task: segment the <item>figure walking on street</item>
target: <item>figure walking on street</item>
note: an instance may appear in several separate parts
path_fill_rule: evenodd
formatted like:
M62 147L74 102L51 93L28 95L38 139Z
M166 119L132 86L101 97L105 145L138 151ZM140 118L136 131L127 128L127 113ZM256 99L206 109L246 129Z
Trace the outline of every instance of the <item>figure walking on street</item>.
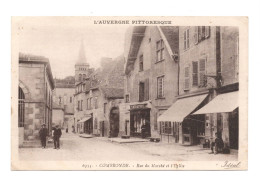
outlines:
M46 124L42 124L42 126L40 130L39 131L39 135L41 142L42 148L46 148L46 139L48 132L47 127L46 129Z
M59 125L55 125L57 126L54 128L53 136L54 144L54 149L60 149L60 138L62 134L61 129L60 130Z

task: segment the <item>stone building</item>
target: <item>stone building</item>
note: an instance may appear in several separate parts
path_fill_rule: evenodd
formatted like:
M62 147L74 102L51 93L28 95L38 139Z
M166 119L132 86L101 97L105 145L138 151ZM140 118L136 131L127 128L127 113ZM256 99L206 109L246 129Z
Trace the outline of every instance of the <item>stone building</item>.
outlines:
M48 58L41 56L28 55L19 53L19 58L19 101L18 116L19 138L19 145L22 146L34 141L36 139L38 139L38 132L41 127L41 124L45 123L50 135L51 134L52 116L52 92L54 88L54 83L51 69Z
M178 68L179 32L178 27L170 27L164 26L160 27L156 26L136 26L129 29L126 34L126 40L125 55L126 59L125 70L125 85L124 89L125 93L124 120L121 120L122 124L122 131L127 135L138 137L141 137L141 127L144 126L145 133L146 137L158 137L160 136L163 141L167 139L174 140L178 140L174 134L169 139L167 131L168 126L166 125L159 126L156 119L175 102L178 91Z
M113 60L110 58L102 58L101 63L101 68L100 68L89 74L86 73L87 77L83 81L76 84L75 103L75 112L74 116L76 129L76 132L81 133L92 134L98 136L109 136L114 137L119 135L119 106L123 99L123 73L124 59L122 56Z
M227 148L238 149L238 65L239 51L238 47L239 43L238 39L239 33L237 27L194 26L192 27L189 26L185 27L179 27L179 92L176 102L158 118L159 122L165 125L168 121L168 130L173 130L173 126L178 127L179 143L187 145L204 144L208 141L213 140L215 133L222 137Z
M55 89L53 92L53 102L60 106L64 111L64 119L61 124L60 126L65 129L66 128L68 128L69 131L73 131L74 124L73 120L74 116L74 102L75 84L75 80L74 76L69 76L63 79L54 79L55 83Z

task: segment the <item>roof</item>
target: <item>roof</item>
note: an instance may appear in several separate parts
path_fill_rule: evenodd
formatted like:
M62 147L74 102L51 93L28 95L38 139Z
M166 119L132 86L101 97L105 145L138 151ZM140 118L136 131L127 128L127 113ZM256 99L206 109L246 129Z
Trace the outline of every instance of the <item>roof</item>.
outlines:
M142 41L145 34L146 27L144 26L136 26L131 29L128 31L126 36L130 36L126 42L126 44L130 44L125 47L125 52L126 62L124 72L125 70L125 74L127 74L132 70L133 66L134 63L137 58L137 55ZM157 26L158 29L162 39L163 39L166 48L171 56L172 60L177 53L178 55L179 43L179 31L178 27L174 26Z
M101 89L106 98L115 98L113 99L118 98L124 98L124 89L114 88L110 88L105 87L101 88Z
M54 81L52 73L51 68L49 61L49 59L43 56L39 56L28 54L19 53L19 63L32 63L43 64L47 65L47 72L50 82L52 89L54 89L55 85L54 86Z

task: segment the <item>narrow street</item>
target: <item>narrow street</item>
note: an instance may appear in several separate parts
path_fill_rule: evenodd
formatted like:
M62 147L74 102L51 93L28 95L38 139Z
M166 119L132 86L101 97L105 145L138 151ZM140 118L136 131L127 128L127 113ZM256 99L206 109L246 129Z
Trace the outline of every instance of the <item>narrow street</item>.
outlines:
M163 161L222 161L230 160L228 161L237 160L237 154L220 154L216 155L208 153L211 151L203 149L198 146L182 146L178 144L155 143L153 142L125 143L121 144L109 141L108 138L82 138L75 134L71 133L67 133L66 134L64 130L61 139L61 149L57 150L53 149L53 146L48 144L48 149L36 148L19 148L19 154L20 160L34 160L53 161L58 160L62 161L64 160L71 161L75 160L104 161L110 160L119 161L154 161L158 160Z

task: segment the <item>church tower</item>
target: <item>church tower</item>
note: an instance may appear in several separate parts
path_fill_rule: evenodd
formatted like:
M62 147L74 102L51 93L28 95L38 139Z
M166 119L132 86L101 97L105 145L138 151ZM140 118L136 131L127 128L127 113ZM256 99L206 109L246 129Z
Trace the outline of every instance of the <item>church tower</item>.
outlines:
M89 70L89 64L87 62L86 55L85 57L84 45L83 40L82 40L79 52L79 56L77 61L75 65L75 84L76 84L82 81L86 78L87 78Z

